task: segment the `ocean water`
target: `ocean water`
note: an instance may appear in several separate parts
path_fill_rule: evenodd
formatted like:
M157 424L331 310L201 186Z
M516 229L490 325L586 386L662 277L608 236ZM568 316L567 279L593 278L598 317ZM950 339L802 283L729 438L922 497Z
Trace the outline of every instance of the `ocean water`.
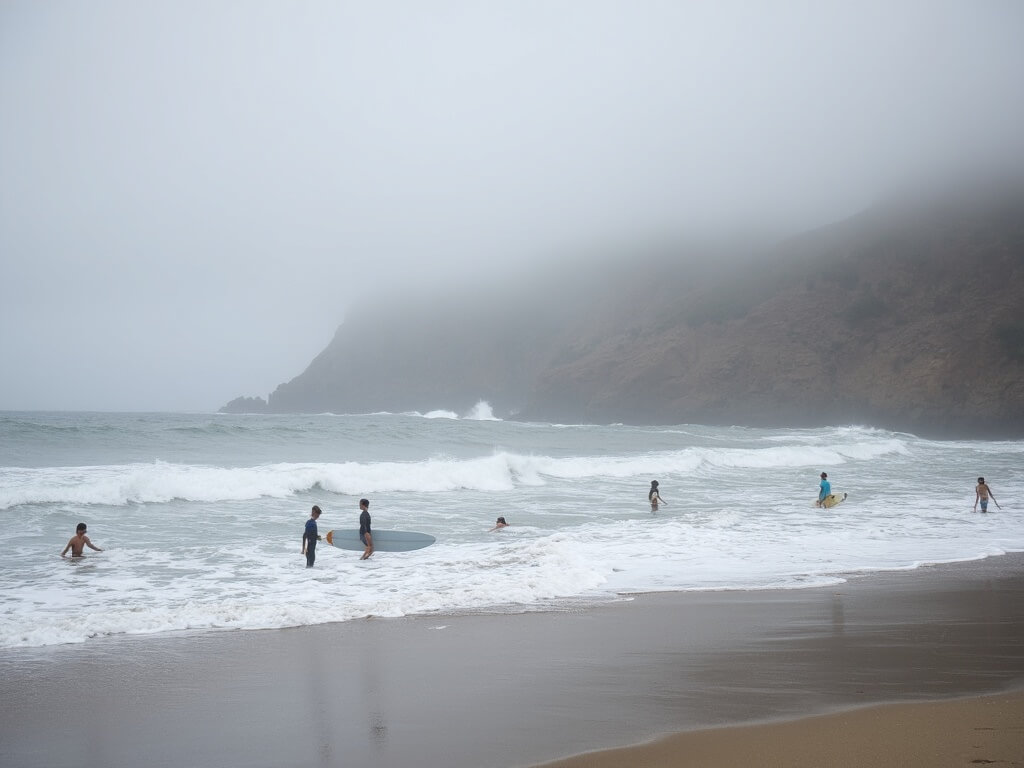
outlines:
M483 402L468 414L263 415L56 413L0 413L0 648L76 643L107 635L270 628L408 615L571 609L647 591L794 588L840 583L852 574L982 558L1024 549L1024 442L936 441L865 427L780 430L691 426L558 425L497 420ZM300 555L302 530L313 503L323 508L319 531L357 527L359 497L369 497L375 529L417 530L436 536L437 544L412 553L377 553L370 561L321 543L313 570ZM58 556L80 520L103 551L73 561ZM849 499L831 511L814 508L820 471ZM976 476L985 474L1003 510L972 513ZM658 479L666 505L652 513L646 495L651 480ZM499 514L511 527L489 532Z

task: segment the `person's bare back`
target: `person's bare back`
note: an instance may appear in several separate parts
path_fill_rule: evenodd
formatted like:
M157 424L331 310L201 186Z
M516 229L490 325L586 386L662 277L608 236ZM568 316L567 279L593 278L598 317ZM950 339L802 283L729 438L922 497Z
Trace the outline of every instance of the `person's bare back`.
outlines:
M96 551L103 551L102 549L94 545L86 534L87 528L84 523L79 523L76 529L76 533L69 541L61 553L61 557L65 557L70 549L72 557L82 557L86 546Z
M982 513L989 511L987 509L989 500L995 503L997 508L1001 508L992 493L990 488L985 481L984 477L979 477L976 489L976 497L974 507L975 512L980 501Z

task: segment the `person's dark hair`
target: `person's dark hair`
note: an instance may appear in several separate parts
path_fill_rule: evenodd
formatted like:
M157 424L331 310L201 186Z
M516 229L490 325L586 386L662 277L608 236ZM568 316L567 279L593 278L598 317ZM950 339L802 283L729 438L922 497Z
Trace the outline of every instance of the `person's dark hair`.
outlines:
M978 478L978 483L980 484L984 484L985 481L983 476Z
M80 523L76 526L76 532L85 532L87 529L87 525L84 522Z
M660 481L654 480L651 482L652 487L658 487Z
M318 515L322 513L322 512L319 506L315 505L312 508L311 512Z
M363 505L368 506L369 504L369 500L364 498L362 498L359 503L362 507Z
M496 522L499 523L503 524L507 524L505 519L503 516L499 516Z
M826 472L822 472L820 476L822 477L820 478L827 478L827 474Z

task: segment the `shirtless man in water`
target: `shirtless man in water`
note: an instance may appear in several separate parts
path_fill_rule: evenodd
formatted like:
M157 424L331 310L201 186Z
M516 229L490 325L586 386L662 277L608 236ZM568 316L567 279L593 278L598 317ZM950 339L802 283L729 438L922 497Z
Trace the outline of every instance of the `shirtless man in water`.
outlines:
M76 533L69 541L64 549L61 553L61 558L65 557L70 548L72 557L83 557L84 547L87 546L96 551L103 551L102 549L94 545L86 534L87 528L86 523L79 523L76 528Z
M995 499L990 488L986 483L983 477L979 477L976 489L976 498L973 511L977 511L977 507L980 500L981 508L983 513L987 512L988 502L990 498L996 504L997 508L1001 508Z

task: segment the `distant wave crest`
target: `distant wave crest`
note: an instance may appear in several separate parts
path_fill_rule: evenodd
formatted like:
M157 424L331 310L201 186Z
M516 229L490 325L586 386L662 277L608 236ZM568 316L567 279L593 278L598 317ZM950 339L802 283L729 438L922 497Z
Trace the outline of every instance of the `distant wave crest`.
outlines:
M865 460L889 454L908 452L902 440L859 442L832 448L797 446L740 449L691 447L686 449L633 456L600 456L558 457L526 455L500 451L474 458L438 458L409 462L284 463L236 468L157 462L89 467L9 468L0 472L0 510L26 504L82 504L119 505L168 502L176 499L207 502L287 497L316 488L344 495L403 491L429 493L468 490L496 492L568 479L649 477L653 475L721 468L745 468L758 469L836 466L851 460Z
M439 409L433 410L423 413L417 411L411 412L407 415L417 416L429 419L442 419L478 421L500 421L502 420L494 415L492 407L489 402L482 400L476 403L470 410L461 416L455 411L444 409Z

